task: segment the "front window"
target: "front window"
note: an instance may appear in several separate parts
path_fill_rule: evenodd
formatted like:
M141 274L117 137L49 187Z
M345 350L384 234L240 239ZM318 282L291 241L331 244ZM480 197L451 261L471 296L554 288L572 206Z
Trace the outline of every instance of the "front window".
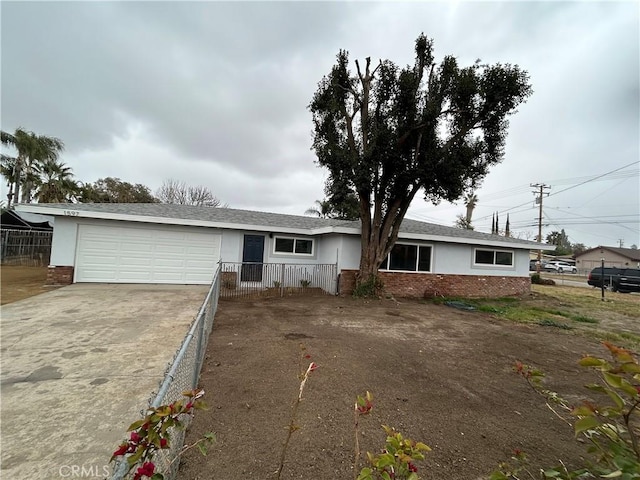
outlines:
M285 253L299 255L313 255L313 240L311 239L276 237L274 244L274 253Z
M425 246L406 244L395 244L390 253L380 266L380 270L397 271L422 272L429 272L431 260L431 246Z
M513 252L509 251L482 249L475 249L475 259L474 263L477 265L486 265L509 266L513 266Z

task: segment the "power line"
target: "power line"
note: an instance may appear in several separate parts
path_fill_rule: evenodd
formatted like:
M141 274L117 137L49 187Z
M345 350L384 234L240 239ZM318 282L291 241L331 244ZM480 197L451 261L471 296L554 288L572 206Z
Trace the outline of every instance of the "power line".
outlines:
M611 171L587 180L559 191L555 192L548 196L554 196L587 183L589 183L598 179L612 174L630 166L640 163L640 161L636 161L629 164Z

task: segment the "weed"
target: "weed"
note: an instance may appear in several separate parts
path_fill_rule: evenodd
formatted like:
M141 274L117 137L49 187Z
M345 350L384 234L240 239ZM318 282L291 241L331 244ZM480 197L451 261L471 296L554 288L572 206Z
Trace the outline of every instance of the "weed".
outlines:
M566 330L570 330L575 328L571 326L563 323L558 322L552 319L544 319L540 321L539 320L538 325L545 326L549 326Z

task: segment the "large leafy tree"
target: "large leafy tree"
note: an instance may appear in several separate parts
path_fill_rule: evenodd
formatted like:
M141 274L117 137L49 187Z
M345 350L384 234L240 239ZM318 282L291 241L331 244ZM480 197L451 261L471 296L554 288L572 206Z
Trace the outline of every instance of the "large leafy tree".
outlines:
M64 203L71 202L79 194L80 188L78 184L73 177L72 169L59 160L47 160L37 167L37 171L38 175L34 183L36 190L36 197L39 203Z
M13 134L2 131L0 137L3 145L12 146L17 152L17 157L5 157L8 159L13 158L13 174L8 180L10 191L9 205L19 199L23 203L31 202L34 184L37 178L36 170L42 163L51 160L55 161L64 148L63 142L58 138L41 135L19 128Z
M453 201L475 188L488 172L489 167L502 161L507 127L507 117L532 93L527 73L518 67L507 64L484 65L479 62L467 67L460 67L455 57L447 55L439 65L434 62L433 41L421 34L415 42L415 65L400 68L390 60L381 61L374 68L369 57L363 66L356 60L356 74L350 72L348 53L340 50L336 63L329 74L321 80L309 107L314 121L313 148L317 155L319 165L329 170L327 189L334 185L345 185L357 195L362 226L359 282L371 281L377 274L378 268L396 242L401 223L414 197L421 191L426 200L436 203L443 199Z
M147 186L140 184L132 184L113 177L108 177L97 180L95 183L86 183L80 188L80 192L78 200L83 203L158 203L158 199L155 198Z

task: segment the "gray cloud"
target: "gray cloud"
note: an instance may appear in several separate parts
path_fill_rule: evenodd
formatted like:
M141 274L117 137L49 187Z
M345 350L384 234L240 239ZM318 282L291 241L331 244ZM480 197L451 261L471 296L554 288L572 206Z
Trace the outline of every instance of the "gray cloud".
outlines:
M373 3L301 2L2 2L2 128L9 131L19 126L63 139L68 147L64 158L84 182L111 175L157 188L165 177L206 184L232 206L301 213L322 195L323 172L315 167L310 134L312 125L307 107L319 80L329 71L339 48L349 49L352 58L389 58L402 65L412 62L414 38L422 31L434 38L437 59L452 53L465 65L479 58L487 62L517 63L530 72L535 93L512 119L505 162L492 170L479 193L478 219L492 212L497 202L483 205L482 196L532 182L596 175L640 158L638 10L632 2ZM610 188L610 194L601 196L614 212L637 214L640 195L635 178L616 189L601 181L549 199L551 208L585 205L579 213L590 217L602 214L590 199ZM586 243L609 243L623 237L640 244L637 224L613 231L601 239L589 233L589 226L572 230L572 236ZM411 215L451 224L461 208L447 204L435 208L416 200ZM528 191L499 201L506 207L532 199ZM533 214L525 208L515 219L524 224Z

